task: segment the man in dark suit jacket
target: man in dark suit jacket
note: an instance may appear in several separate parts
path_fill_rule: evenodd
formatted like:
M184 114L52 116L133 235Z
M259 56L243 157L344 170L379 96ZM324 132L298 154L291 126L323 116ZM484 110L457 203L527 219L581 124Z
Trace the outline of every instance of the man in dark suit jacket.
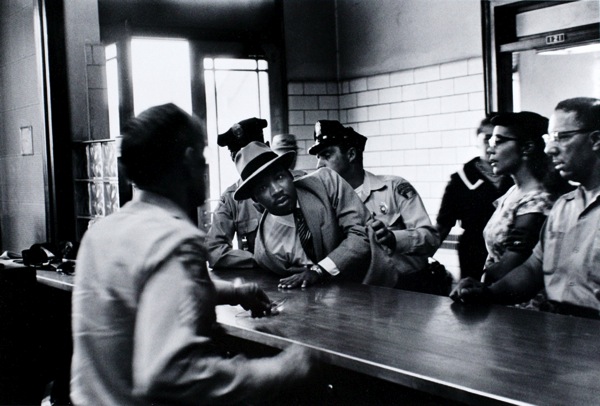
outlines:
M283 288L305 287L324 280L343 278L365 283L381 284L386 275L375 275L369 268L371 256L370 244L366 226L370 214L349 184L333 171L323 168L309 175L294 180L288 169L296 153L292 151L278 156L263 143L253 142L240 151L236 157L236 166L243 180L233 197L238 200L252 198L266 208L261 219L255 247L255 261L262 267L273 271L283 276L279 286ZM304 230L307 226L310 236L307 241Z

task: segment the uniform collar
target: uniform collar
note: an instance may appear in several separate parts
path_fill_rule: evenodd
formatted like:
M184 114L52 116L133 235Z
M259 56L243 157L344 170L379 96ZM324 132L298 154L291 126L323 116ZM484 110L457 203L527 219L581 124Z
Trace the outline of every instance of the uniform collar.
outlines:
M383 189L386 185L386 183L384 182L375 175L365 170L364 173L363 189L366 191L372 191L379 190Z

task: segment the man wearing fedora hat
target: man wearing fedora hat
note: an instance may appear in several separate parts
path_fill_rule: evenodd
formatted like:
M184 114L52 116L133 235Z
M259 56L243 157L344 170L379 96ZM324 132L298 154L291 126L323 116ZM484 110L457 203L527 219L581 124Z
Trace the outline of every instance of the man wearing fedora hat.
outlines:
M315 123L314 138L315 144L309 148L308 153L318 157L317 168L327 167L337 172L350 184L374 218L370 225L378 241L387 247L393 259L393 265L399 277L428 268L428 256L434 253L440 237L432 224L419 195L410 183L401 177L388 175L375 175L363 168L363 153L367 141L366 137L358 133L351 127L345 127L337 120L320 120ZM402 288L403 281L401 277L397 286Z
M251 142L236 155L236 166L243 180L233 196L237 200L252 199L266 208L259 225L254 255L255 261L263 268L276 272L282 276L279 286L283 288L305 287L332 278L342 278L364 283L370 261L370 250L366 227L370 215L350 186L336 173L325 168L294 180L289 168L295 156L295 151L290 151L278 156L267 145L257 142Z
M250 200L237 201L233 198L233 194L241 182L239 179L225 190L213 215L207 238L208 257L209 265L214 268L251 268L256 266L253 260L254 243L261 213L260 208ZM228 147L233 161L238 151L252 141L264 142L263 130L267 125L267 120L256 118L248 118L235 124L226 132L218 135L217 144L222 147ZM233 238L237 239L237 249L233 248Z

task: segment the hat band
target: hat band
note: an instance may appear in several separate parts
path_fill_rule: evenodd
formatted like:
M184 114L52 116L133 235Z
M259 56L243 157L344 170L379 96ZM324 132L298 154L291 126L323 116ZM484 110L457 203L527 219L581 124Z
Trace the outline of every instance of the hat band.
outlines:
M241 179L245 180L261 167L274 159L275 159L279 156L272 151L268 151L258 156L248 163L241 172Z

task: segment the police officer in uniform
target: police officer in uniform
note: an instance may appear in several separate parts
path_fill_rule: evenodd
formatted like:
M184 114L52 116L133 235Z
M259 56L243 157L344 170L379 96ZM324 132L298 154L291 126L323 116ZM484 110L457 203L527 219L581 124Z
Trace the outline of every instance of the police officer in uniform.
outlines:
M370 224L379 242L388 248L393 258L396 270L399 274L398 288L403 288L403 276L428 268L428 255L433 255L439 243L439 235L432 224L418 193L408 181L398 176L386 175L375 175L363 168L363 154L367 138L348 127L344 127L340 122L332 120L320 120L315 123L314 138L314 145L308 149L309 154L318 156L317 168L327 167L336 171L351 185L374 217L374 221Z
M212 223L207 236L208 259L209 265L213 268L252 268L256 266L253 258L254 244L262 209L251 200L237 201L233 199L233 194L238 188L240 180L229 186L221 196L219 204L212 217ZM256 118L249 118L233 125L227 132L218 135L217 144L222 147L228 147L233 161L238 151L253 141L264 142L263 128L267 126L267 120ZM232 242L235 234L239 248L234 250Z

